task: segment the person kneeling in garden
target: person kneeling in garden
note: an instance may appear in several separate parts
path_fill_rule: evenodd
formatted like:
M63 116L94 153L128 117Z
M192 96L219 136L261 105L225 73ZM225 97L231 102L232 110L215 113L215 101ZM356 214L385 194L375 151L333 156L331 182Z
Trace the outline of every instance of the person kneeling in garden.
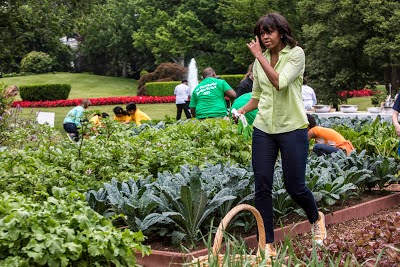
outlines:
M120 106L116 106L113 110L114 114L113 120L124 123L129 123L131 120L129 112L125 110Z
M141 121L144 121L151 120L151 119L147 114L143 112L138 108L137 108L135 103L131 102L126 105L126 109L129 113L131 117L131 121L135 122L136 124L136 125L140 126L141 125Z
M92 125L91 131L92 131L97 134L99 134L99 127L101 128L105 127L104 126L101 121L101 120L109 117L109 114L105 112L101 112L103 113L96 113L89 121L93 126Z
M86 109L90 106L91 102L87 99L83 99L85 100L82 100L81 104L75 107L68 112L63 122L63 125L64 129L67 133L71 140L75 141L79 141L79 134L78 130L82 125L82 119L85 108Z
M312 115L308 114L307 115L309 123L308 130L308 140L315 139L316 143L313 148L313 152L317 154L318 156L330 154L336 152L340 150L344 150L347 155L348 155L355 149L350 141L345 139L341 134L336 131L332 129L319 126L316 125L315 119Z

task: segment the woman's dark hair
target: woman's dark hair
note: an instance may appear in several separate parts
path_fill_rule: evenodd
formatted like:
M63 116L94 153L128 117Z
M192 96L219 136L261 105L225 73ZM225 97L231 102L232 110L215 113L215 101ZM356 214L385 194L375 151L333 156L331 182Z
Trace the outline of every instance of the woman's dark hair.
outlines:
M101 118L105 118L109 117L109 114L105 112L102 112L101 116L103 117Z
M276 29L282 36L282 42L288 45L292 48L297 45L297 41L292 37L291 28L286 18L281 15L277 13L271 13L261 17L256 24L254 30L254 35L258 36L259 40L261 40L261 31L270 32ZM260 41L260 45L265 48L263 43Z
M316 126L316 121L314 117L315 116L313 116L309 114L307 114L307 116L309 124L308 128L311 129Z

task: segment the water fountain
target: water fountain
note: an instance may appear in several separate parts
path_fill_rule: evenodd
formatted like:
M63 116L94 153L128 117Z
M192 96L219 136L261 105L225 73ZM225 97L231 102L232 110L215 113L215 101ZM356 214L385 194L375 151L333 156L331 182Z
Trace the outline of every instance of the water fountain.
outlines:
M198 71L196 62L194 58L192 58L189 64L188 69L188 76L187 81L188 79L188 85L190 89L190 91L191 95L193 91L198 84Z

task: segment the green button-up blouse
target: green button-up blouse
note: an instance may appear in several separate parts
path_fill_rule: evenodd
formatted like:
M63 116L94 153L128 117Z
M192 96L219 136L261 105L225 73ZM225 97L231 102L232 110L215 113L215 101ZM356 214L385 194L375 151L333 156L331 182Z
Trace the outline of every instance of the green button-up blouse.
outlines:
M287 46L279 52L279 59L274 68L279 75L279 92L271 83L265 73L260 63L256 59L253 69L254 78L252 96L254 99L259 100L258 108L259 110L253 124L257 128L262 131L271 134L275 134L289 132L294 130L307 128L308 122L302 99L302 87L303 75L305 67L305 55L303 49L297 46L291 48ZM269 62L271 61L269 50L267 50L263 53Z

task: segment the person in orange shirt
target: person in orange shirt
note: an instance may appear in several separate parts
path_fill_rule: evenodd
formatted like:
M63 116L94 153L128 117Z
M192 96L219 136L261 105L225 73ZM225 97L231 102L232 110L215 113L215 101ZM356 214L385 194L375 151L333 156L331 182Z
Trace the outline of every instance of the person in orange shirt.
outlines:
M345 139L341 134L336 131L332 129L319 126L316 125L315 119L311 114L307 114L309 124L308 129L308 140L315 139L316 142L313 148L313 152L317 154L318 156L330 154L336 152L340 150L344 150L347 155L348 155L355 149L350 141Z

